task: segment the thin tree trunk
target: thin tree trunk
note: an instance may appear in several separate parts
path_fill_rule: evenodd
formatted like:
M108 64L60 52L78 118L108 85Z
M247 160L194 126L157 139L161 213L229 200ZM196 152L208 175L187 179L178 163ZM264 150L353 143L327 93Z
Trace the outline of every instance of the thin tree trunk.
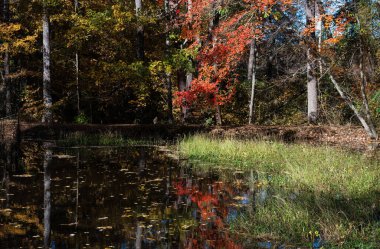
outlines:
M5 108L6 116L8 116L12 114L11 98L11 81L9 76L10 72L10 66L9 49L7 45L5 52L4 53L3 61L4 65L4 75L3 73L5 92ZM3 0L3 19L4 23L9 23L10 19L10 17L9 0Z
M76 87L77 105L77 112L78 116L81 112L80 107L80 96L79 79L79 59L78 48L76 48L75 59L75 63L76 81ZM76 0L74 1L75 13L78 14L79 10L79 4L78 0Z
M251 91L250 95L249 112L249 124L251 124L253 123L254 109L254 99L255 95L256 75L256 54L255 56L256 50L256 43L255 38L253 38L250 45L250 57L249 59L251 64L250 67L251 73L250 77L251 81ZM251 57L252 54L252 59Z
M360 113L354 105L351 99L347 96L346 95L341 88L332 75L330 74L329 76L334 86L340 95L342 99L346 100L345 101L349 106L355 114L358 119L367 133L370 137L372 139L377 139L377 134L373 132L365 119Z
M137 36L137 47L136 45L137 59L140 60L144 60L145 55L144 48L144 29L143 25L139 24L140 20L139 19L140 13L141 15L142 5L142 1L140 0L135 0L135 7L136 15L138 19Z
M168 124L172 124L174 120L173 113L173 102L172 89L172 85L171 74L165 70L165 78L167 89L167 94L168 114ZM165 9L165 13L167 17L166 32L166 38L165 42L166 48L166 55L167 59L170 55L169 56L170 51L170 47L169 30L171 17L170 16L170 0L165 0L164 5Z
M48 249L50 244L51 224L51 182L50 165L52 158L52 153L51 149L48 148L47 144L45 149L46 149L44 157L43 165L44 173L44 220L43 218L44 226L44 248Z
M315 68L314 57L312 54L311 48L312 44L315 40L315 32L312 32L310 41L307 50L307 61L306 65L307 69L307 93L308 115L308 122L312 124L316 124L318 117L318 98L317 83L317 79L315 75ZM306 0L305 8L306 16L306 22L308 28L312 25L315 26L315 0Z
M51 85L51 78L50 65L51 61L50 54L50 23L48 11L46 4L46 0L45 0L43 8L43 15L42 19L43 25L43 93L44 111L42 119L42 122L51 123L52 121L52 108Z
M216 1L214 1L212 7L212 11L214 12L213 17L209 24L208 31L208 38L211 43L214 48L216 43L214 33L214 28L218 25L219 21L220 14L216 11ZM216 107L216 114L215 112L216 125L222 125L221 108L221 107L217 102ZM216 74L217 72L217 66L218 65L214 64L214 70Z
M187 77L186 73L182 70L178 70L180 71L177 71L178 89L181 92L183 92L187 90ZM187 115L187 107L181 105L181 110L182 114L181 121L183 123L185 123Z
M324 11L323 6L321 0L316 0L316 4L315 8L316 12L315 17L316 22L315 27L316 25L315 31L316 29L316 35L318 46L318 51L319 55L320 55L322 51L323 31L323 17ZM323 74L323 67L321 59L319 57L318 61L319 71L319 75L322 76Z
M11 80L9 76L10 72L9 57L9 52L7 48L6 51L4 53L4 72L5 98L5 104L6 116L10 116L12 114L11 95Z
M316 124L317 122L318 115L317 111L318 107L317 88L317 81L313 67L312 57L310 54L310 47L307 52L308 61L307 64L307 90L308 110L308 122L312 124Z
M255 54L254 56L255 51L254 44L255 43L254 38L251 42L250 47L249 59L248 64L248 72L247 77L248 81L251 81L252 80L252 76L254 64L254 58Z
M364 65L364 59L363 50L361 46L360 48L360 76L361 80L360 83L362 99L363 104L364 108L364 112L366 117L366 120L373 136L377 138L378 136L371 117L370 111L367 94L366 93L366 88L367 82L363 67Z

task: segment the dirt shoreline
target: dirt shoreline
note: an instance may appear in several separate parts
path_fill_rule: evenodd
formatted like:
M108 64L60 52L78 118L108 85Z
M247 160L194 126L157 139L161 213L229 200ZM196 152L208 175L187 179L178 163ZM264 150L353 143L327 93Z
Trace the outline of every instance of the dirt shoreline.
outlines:
M254 125L238 126L206 127L199 125L167 125L163 124L155 125L111 124L110 125L94 124L83 125L73 124L59 124L27 123L21 122L19 127L21 139L51 139L51 140L64 138L66 134L77 132L88 134L92 134L108 132L115 132L129 138L136 139L156 138L163 139L175 139L196 133L207 133L215 137L231 137L239 139L253 139L276 140L287 142L303 142L315 145L326 145L358 150L372 150L379 147L380 140L375 141L370 139L362 127L349 125L341 126L329 126L325 125L315 126L258 126ZM15 137L14 133L10 132L10 128L5 127L4 132L12 134L9 137ZM8 126L17 127L14 122L10 122ZM2 138L7 137L3 134Z
M346 125L348 126L252 126L230 127L225 127L215 128L210 131L210 135L218 137L229 137L241 139L253 139L276 140L287 142L303 142L311 144L335 146L349 149L360 150L373 150L379 147L379 140L371 140L362 127L356 126L352 126Z

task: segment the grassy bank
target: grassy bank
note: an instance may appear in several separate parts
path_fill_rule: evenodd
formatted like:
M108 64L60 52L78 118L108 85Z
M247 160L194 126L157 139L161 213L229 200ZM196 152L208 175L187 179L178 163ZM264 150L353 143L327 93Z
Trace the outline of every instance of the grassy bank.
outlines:
M253 183L257 193L265 189L272 195L263 203L256 203L254 210L247 210L230 228L244 237L277 241L303 246L310 246L315 236L320 234L325 241L325 245L329 248L339 247L344 248L380 248L380 169L379 160L371 159L360 154L327 147L314 147L307 145L294 144L290 145L277 142L251 141L242 141L231 139L213 139L199 135L182 140L179 144L179 149L182 156L189 158L197 168L221 168L228 169L254 171L256 177ZM245 182L249 184L249 177Z
M57 141L57 145L62 147L81 146L127 146L150 145L160 145L166 142L162 140L141 140L131 139L127 138L116 132L102 132L91 134L86 134L79 132L70 133L66 134L63 138Z

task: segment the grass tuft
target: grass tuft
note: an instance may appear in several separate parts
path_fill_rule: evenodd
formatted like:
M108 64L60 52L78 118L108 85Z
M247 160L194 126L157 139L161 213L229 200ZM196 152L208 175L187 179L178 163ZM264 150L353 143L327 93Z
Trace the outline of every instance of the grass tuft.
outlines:
M160 145L165 142L158 140L142 140L130 139L126 138L120 134L113 132L109 132L90 134L86 134L79 132L71 133L66 135L63 139L58 141L56 145L64 147L79 146L127 146L156 145Z
M241 235L261 239L266 239L302 246L310 246L316 235L320 234L330 247L349 248L380 248L380 162L374 158L369 158L362 154L345 151L341 149L320 146L320 147L302 144L286 144L279 142L257 141L243 141L231 138L219 139L211 138L204 135L195 135L179 142L179 149L181 156L187 158L199 169L217 168L250 171L256 172L257 177L251 189L255 189L256 195L265 190L272 195L263 203L255 203L253 210L248 210L230 227ZM248 176L245 184L252 184ZM262 182L266 184L256 184Z

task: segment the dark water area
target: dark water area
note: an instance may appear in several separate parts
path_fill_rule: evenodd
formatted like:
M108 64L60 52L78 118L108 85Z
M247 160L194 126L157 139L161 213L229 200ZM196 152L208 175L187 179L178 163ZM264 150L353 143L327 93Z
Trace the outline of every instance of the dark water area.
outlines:
M18 154L18 160L10 159L10 154L5 151L0 167L1 190L0 195L0 248L122 248L251 248L237 239L228 229L228 224L236 218L242 210L249 206L252 194L239 178L243 177L243 172L233 172L231 181L223 182L218 172L209 171L197 172L184 160L175 159L158 147L81 148L52 148L47 144L31 143L22 147ZM265 198L266 193L262 193L258 198Z

